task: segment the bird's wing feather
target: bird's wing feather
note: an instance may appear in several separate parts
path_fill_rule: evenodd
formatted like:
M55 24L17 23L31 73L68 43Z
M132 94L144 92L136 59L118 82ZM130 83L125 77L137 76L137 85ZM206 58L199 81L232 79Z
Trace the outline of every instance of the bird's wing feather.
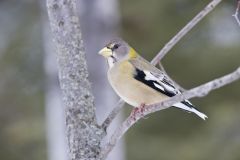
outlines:
M134 59L129 62L135 67L135 73L134 78L154 89L170 97L171 97L177 94L178 94L182 93L176 88L175 87L171 80L162 72L160 70L153 66L148 62L141 57L137 57L142 59L141 60L141 61ZM141 62L141 64L138 63Z
M161 75L145 70L141 70L137 68L135 68L135 73L134 78L139 81L152 88L153 89L158 91L170 97L175 96L175 95L180 93L180 91L176 89L173 85L168 82L165 76Z
M172 97L178 94L181 94L181 91L180 91L176 88L171 80L162 72L160 70L153 66L148 62L141 57L137 57L141 59L140 61L135 59L129 61L135 68L135 73L134 78L139 81L148 86L158 91L167 96ZM203 113L199 112L188 100L184 100L180 102L173 105L174 106L178 108L182 109L188 112L192 112L199 116L200 117L205 120L208 117Z

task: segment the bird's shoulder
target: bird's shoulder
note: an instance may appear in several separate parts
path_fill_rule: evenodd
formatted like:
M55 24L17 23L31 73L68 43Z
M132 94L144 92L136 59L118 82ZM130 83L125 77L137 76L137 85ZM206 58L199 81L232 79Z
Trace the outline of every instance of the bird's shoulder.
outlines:
M129 60L129 62L133 65L135 69L134 76L135 79L148 86L166 95L171 97L177 94L181 93L174 85L172 81L160 70L147 61L143 58L139 56L137 58Z

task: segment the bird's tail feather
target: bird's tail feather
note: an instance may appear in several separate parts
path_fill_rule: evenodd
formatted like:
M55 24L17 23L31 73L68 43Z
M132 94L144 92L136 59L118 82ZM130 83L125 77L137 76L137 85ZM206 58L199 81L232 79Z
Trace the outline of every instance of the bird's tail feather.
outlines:
M174 104L173 106L184 110L188 112L190 112L194 113L198 116L204 120L206 120L206 118L208 118L205 114L199 111L195 108L193 106L189 101L185 100L185 101Z

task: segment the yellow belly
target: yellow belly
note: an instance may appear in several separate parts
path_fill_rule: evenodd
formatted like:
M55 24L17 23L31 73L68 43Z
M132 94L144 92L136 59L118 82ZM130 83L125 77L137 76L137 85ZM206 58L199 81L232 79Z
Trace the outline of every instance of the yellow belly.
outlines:
M127 62L120 62L124 64L120 64L122 65L117 64L108 71L108 78L111 85L117 94L126 102L131 105L135 107L139 107L143 103L147 105L152 104L159 102L168 98L168 97L155 90L151 88L139 81L138 81L130 75L134 74L134 69L129 62L125 61ZM126 69L126 68L131 68L127 70ZM128 65L127 67L125 66Z

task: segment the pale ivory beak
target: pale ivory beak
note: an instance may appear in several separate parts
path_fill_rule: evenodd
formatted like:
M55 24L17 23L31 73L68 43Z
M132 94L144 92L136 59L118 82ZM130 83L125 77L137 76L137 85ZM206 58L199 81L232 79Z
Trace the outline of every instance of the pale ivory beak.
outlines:
M99 51L99 54L107 58L108 57L112 56L112 50L106 47L105 47Z

